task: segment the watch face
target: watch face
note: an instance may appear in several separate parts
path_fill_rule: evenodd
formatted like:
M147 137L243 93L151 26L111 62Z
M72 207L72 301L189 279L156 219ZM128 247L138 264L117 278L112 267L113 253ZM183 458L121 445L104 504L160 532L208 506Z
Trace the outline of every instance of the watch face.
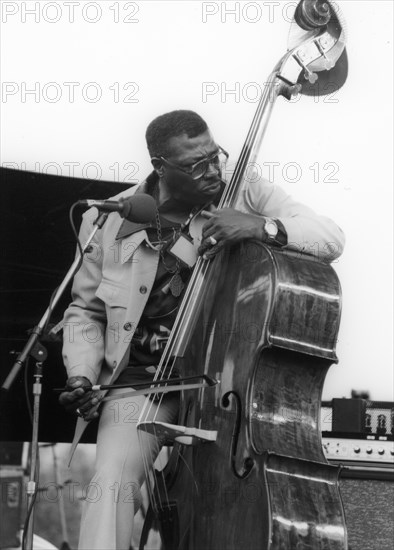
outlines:
M265 230L267 234L267 235L270 239L274 239L276 236L278 232L278 228L277 224L273 221L272 220L268 220L265 225Z

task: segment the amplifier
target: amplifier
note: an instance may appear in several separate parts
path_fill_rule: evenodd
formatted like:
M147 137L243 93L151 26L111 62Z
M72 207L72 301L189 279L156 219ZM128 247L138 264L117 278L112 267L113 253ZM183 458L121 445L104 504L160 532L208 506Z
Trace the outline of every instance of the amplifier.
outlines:
M20 546L19 533L21 524L22 502L22 495L24 476L22 468L10 466L6 467L0 466L0 515L1 519L0 538L0 548L12 548Z
M321 415L321 423L323 446L324 453L328 461L337 464L342 464L347 467L347 477L352 470L354 477L362 477L367 471L368 479L386 479L393 475L394 469L394 443L393 439L394 427L394 402L376 402L359 399L335 399L328 403L323 401Z
M394 403L386 401L371 401L363 399L347 399L343 398L330 401L323 401L321 411L321 431L328 431L352 432L363 433L374 433L378 435L394 435Z
M392 435L384 440L377 436L370 435L364 436L353 434L341 434L337 432L333 432L327 436L327 432L323 434L323 450L326 457L329 462L335 464L341 464L347 468L347 478L353 472L352 477L364 477L363 472L367 469L368 479L387 479L394 474L394 443Z
M393 420L394 402L375 402L358 399L338 399L328 403L323 401L321 420L323 451L328 461L333 464L342 465L339 482L339 486L344 508L348 535L348 550L393 550L394 546L394 461Z

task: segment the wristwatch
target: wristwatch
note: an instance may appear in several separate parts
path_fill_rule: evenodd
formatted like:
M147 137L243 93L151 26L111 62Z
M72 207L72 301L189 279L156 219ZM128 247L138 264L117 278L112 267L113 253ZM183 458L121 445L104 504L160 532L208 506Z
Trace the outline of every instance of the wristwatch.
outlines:
M277 223L271 218L266 218L263 226L264 232L266 239L265 239L267 243L274 243L276 242L276 238L278 234L279 229Z

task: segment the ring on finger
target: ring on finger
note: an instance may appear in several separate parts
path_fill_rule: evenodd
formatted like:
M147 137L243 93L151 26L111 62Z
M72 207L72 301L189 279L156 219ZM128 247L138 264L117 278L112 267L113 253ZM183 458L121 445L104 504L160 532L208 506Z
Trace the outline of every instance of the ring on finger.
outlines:
M217 244L217 240L212 236L210 236L208 240L209 240L209 243L213 246L215 246Z
M81 410L79 409L81 408L77 408L76 411L76 413L78 416L83 418L84 416Z

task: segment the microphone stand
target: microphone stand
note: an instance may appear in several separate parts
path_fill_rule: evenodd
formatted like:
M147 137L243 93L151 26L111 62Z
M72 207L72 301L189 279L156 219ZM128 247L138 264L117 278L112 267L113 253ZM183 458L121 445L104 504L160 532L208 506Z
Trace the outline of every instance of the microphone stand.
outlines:
M19 355L5 381L2 386L2 390L8 391L30 355L37 361L36 365L35 380L33 386L34 405L33 410L33 421L30 470L29 480L26 491L27 497L28 523L26 538L26 550L33 550L34 503L36 490L36 481L35 483L38 453L38 435L40 399L42 390L42 367L47 355L46 349L40 344L39 339L48 320L51 313L59 301L69 283L77 271L79 263L84 254L87 252L91 242L98 230L102 228L105 222L108 217L109 213L101 213L94 223L94 228L82 248L82 256L80 253L74 260L62 282L59 286L51 302L37 326L33 328L30 337Z

